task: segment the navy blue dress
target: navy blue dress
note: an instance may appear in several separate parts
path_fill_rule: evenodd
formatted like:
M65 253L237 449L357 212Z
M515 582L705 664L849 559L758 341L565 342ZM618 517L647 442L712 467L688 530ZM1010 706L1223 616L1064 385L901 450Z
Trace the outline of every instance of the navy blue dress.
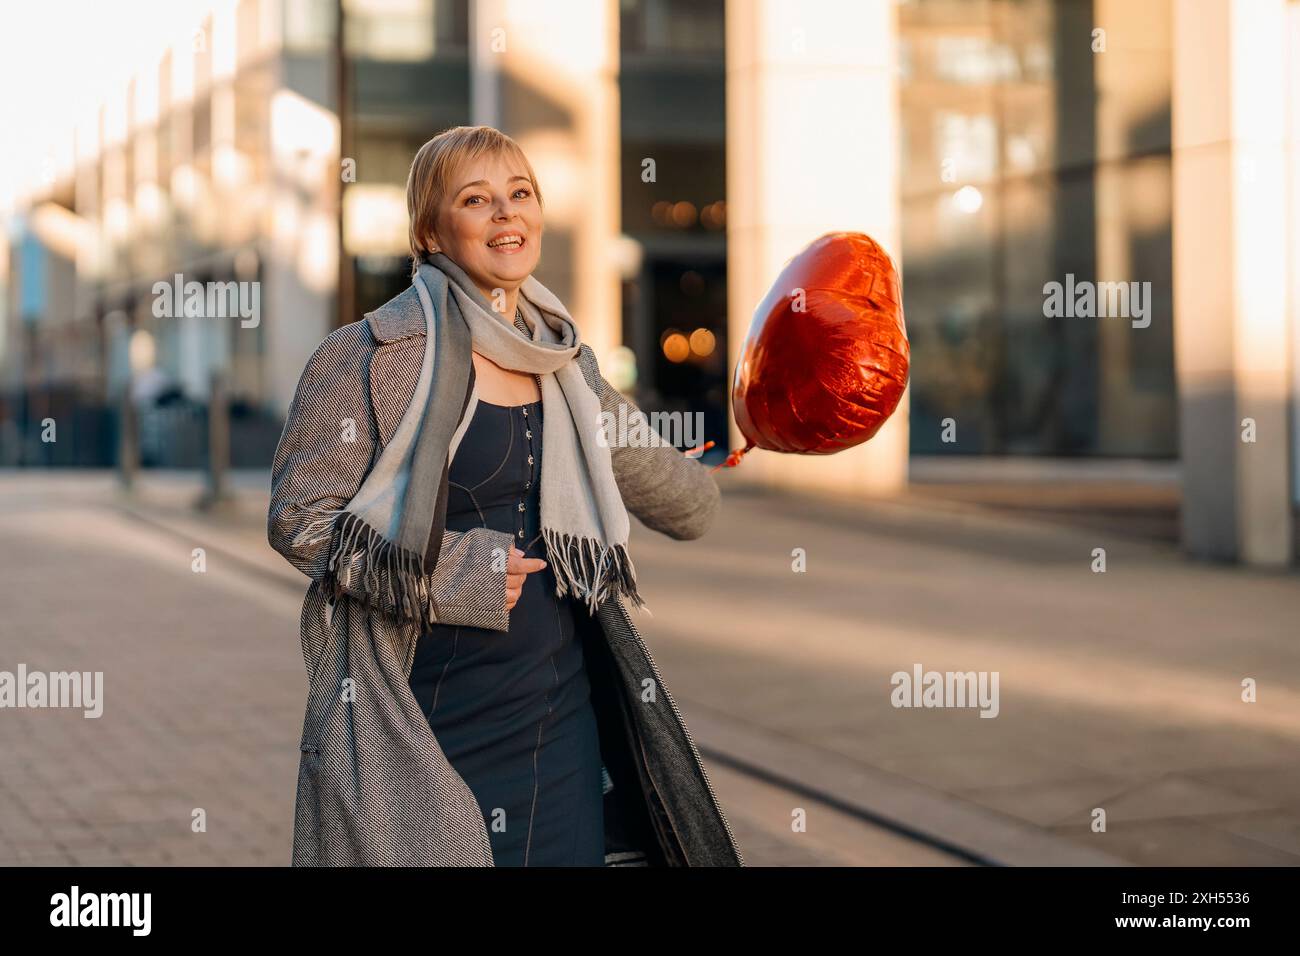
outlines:
M575 615L588 613L570 597L556 598L554 574L549 563L543 571L527 574L519 600L511 610L509 632L441 624L419 637L410 678L411 688L450 763L467 783L483 812L496 866L603 866L605 854L601 762L597 723ZM542 402L510 407L479 402L450 466L446 528L460 532L483 526L510 533L526 556L548 559L540 525Z

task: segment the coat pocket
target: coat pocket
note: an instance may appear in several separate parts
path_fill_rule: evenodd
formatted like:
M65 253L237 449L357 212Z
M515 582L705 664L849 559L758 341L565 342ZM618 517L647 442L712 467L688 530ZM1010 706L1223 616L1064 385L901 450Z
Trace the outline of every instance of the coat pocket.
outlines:
M325 681L320 676L310 686L299 749L304 755L315 754L318 758L321 753L323 740L333 724L338 718L343 702L342 679Z

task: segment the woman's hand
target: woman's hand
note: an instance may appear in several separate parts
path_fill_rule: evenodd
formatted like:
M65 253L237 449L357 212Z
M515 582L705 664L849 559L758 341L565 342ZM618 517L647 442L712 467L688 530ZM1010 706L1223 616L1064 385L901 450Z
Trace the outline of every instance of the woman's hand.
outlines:
M512 547L507 563L506 591L507 595L506 606L507 611L513 608L521 594L523 585L527 574L542 570L548 565L544 559L526 557L523 551Z

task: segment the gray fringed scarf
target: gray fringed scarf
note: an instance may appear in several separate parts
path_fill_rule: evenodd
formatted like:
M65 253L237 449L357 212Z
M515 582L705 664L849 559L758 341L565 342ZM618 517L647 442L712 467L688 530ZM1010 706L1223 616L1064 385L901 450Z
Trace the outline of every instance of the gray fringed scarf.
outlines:
M542 442L541 521L548 563L557 580L557 597L567 593L586 601L591 614L611 593L619 593L638 606L645 606L636 588L635 570L627 550L629 519L613 474L610 449L604 439L600 399L588 385L576 360L581 343L578 328L558 299L531 275L520 287L519 306L532 338L528 338L495 311L464 271L441 252L420 263L413 281L426 318L426 345L419 377L411 400L386 448L346 507L324 512L298 536L301 544L335 534L326 580L332 603L342 590L334 576L358 550L365 550L370 591L378 586L378 568L387 572L390 603L426 627L437 620L426 577L437 561L440 539L431 532L445 521L446 495L438 496L441 480L477 405L477 383L464 398L472 369L471 348L504 368L537 375L541 389L545 435Z

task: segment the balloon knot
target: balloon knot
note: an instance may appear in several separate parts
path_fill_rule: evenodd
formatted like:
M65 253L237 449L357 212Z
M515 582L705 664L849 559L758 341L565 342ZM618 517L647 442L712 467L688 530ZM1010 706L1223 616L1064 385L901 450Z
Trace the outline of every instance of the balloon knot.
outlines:
M740 460L748 451L757 446L750 440L743 448L730 452L726 459L721 463L710 470L710 474L724 467L734 467L739 464Z

